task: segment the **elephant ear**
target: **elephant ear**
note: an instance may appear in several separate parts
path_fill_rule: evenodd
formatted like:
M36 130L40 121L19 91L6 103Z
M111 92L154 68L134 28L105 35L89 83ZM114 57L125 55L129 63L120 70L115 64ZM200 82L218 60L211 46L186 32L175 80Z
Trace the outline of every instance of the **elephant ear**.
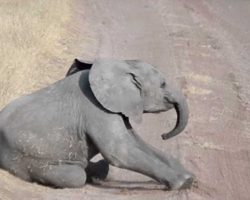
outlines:
M90 71L89 78L90 86L95 96L101 105L109 111L117 113L121 113L138 123L142 121L143 105L143 101L141 89L141 84L137 75L132 71L134 71L132 67L124 61L99 59L94 63Z
M78 71L87 70L91 69L92 65L93 64L89 61L86 61L80 60L76 58L75 58L73 63L66 74L66 77L78 72Z

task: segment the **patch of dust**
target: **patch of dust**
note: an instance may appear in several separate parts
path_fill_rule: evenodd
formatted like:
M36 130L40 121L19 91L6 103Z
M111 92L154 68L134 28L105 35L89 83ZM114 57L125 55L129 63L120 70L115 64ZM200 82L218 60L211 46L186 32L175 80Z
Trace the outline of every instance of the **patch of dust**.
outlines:
M190 34L185 30L180 30L178 31L169 33L170 38L171 37L180 38L185 38Z
M189 79L196 81L203 82L208 84L212 82L213 80L213 78L211 76L203 75L191 72L192 73L189 73L186 77Z
M208 95L212 93L212 90L210 90L194 86L189 86L187 87L185 92L189 94L198 95Z
M211 142L206 142L202 143L197 141L184 141L184 145L191 146L196 146L203 149L207 149L218 150L223 150L223 147L218 146Z

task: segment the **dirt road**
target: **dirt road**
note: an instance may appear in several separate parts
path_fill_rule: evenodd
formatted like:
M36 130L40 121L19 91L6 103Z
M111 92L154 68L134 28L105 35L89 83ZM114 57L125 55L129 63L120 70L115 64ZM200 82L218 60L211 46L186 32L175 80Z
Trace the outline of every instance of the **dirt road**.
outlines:
M245 0L189 0L159 0L155 1L143 0L132 1L104 0L78 0L73 7L74 16L68 27L77 36L72 44L68 44L70 49L74 49L78 53L78 57L90 60L96 57L110 57L122 59L140 59L148 62L158 67L173 83L177 83L183 90L187 96L190 107L190 120L187 128L182 135L167 141L161 141L160 134L170 129L175 124L175 113L171 112L157 115L145 115L142 124L135 125L136 129L143 138L162 151L171 153L175 156L197 176L197 182L191 190L178 192L172 192L162 191L160 186L146 182L149 178L124 170L112 168L108 178L112 181L109 186L99 187L88 185L82 189L66 190L55 190L36 185L23 182L1 171L0 193L8 199L15 199L16 195L38 199L100 199L157 199L190 199L194 200L205 199L237 199L248 200L250 195L249 187L250 183L250 94L250 35L250 2Z

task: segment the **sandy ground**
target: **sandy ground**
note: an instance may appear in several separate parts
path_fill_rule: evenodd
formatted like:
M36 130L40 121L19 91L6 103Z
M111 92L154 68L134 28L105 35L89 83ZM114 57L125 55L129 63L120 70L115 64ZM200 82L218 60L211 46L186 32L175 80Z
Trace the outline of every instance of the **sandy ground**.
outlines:
M175 124L175 113L171 112L155 115L145 115L142 124L135 125L136 129L143 138L162 151L171 153L183 162L185 166L197 175L197 182L191 190L170 192L162 190L161 186L147 181L151 180L141 175L112 167L108 178L110 182L104 187L89 185L81 189L72 189L56 190L34 184L26 183L0 170L0 199L64 199L125 199L189 199L196 200L205 199L246 200L250 198L249 186L250 182L250 104L250 66L250 35L250 2L245 0L189 0L158 0L154 1L144 0L132 1L108 0L78 0L72 7L72 17L67 27L75 39L66 43L69 52L74 52L79 58L91 60L97 57L110 57L124 59L140 59L148 62L156 66L175 84L179 85L186 94L190 108L190 121L186 130L179 136L167 141L161 141L160 134L170 129ZM60 73L67 68L68 60L65 64Z

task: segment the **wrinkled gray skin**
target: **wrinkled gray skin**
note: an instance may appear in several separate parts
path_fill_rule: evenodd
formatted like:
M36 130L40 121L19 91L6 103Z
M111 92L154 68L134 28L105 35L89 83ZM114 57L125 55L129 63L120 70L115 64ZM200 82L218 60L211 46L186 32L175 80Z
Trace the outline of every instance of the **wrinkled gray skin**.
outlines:
M92 64L76 60L67 73L67 77L45 88L18 99L6 106L0 113L0 167L25 180L32 181L61 188L69 187L74 188L83 186L89 177L105 178L108 172L108 163L114 166L131 170L144 174L168 186L169 189L182 189L189 188L193 181L193 175L183 168L181 164L169 155L165 155L143 141L135 132L131 126L129 120L140 122L143 112L157 113L175 108L177 112L177 122L174 130L167 134L163 134L163 138L169 138L179 133L185 128L188 118L188 111L185 99L181 93L171 89L159 72L149 64L139 61L124 61L99 59ZM100 152L105 159L96 164L88 161L94 156Z

